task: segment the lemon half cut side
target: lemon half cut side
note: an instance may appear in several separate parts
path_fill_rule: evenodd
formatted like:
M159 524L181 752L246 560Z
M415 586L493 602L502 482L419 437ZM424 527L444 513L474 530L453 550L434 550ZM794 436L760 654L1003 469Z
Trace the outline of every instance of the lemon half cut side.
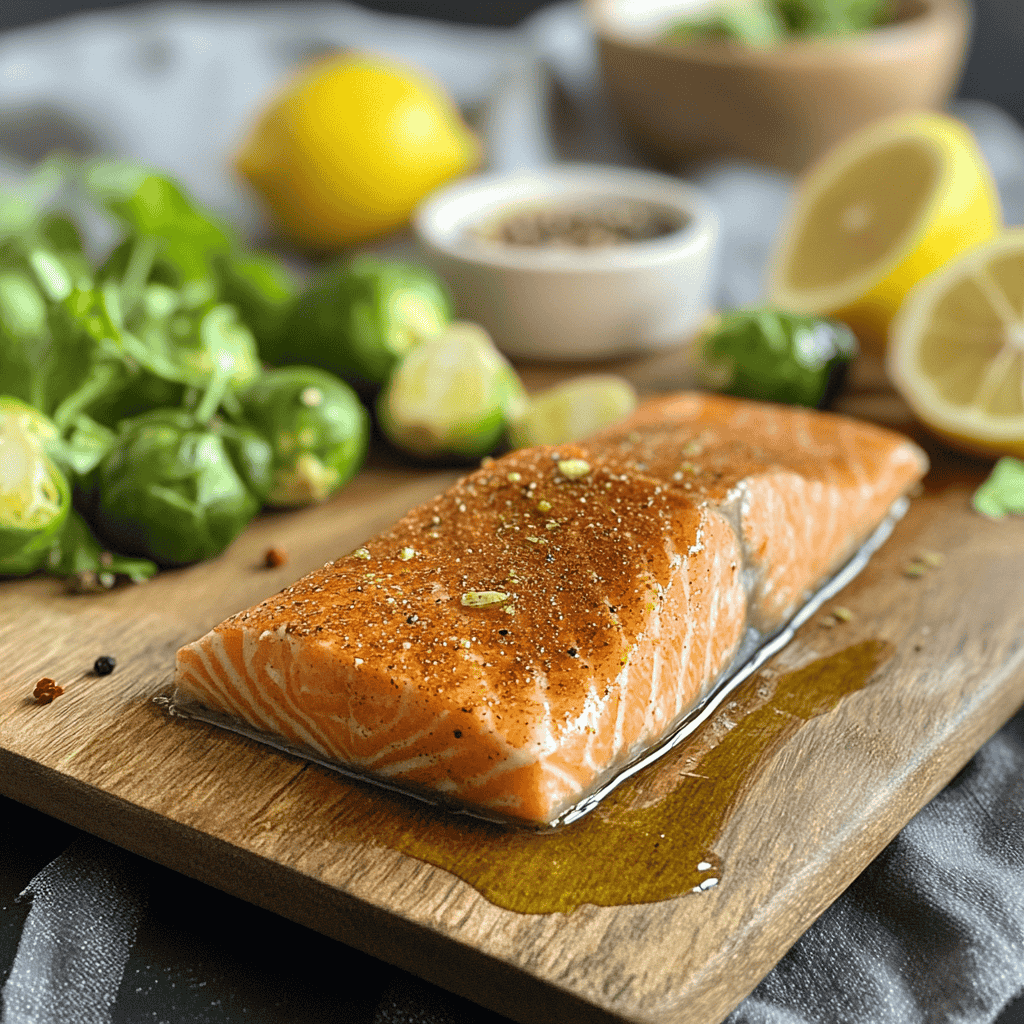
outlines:
M979 148L967 128L955 119L937 113L919 112L881 120L847 138L823 157L801 181L775 255L768 288L772 302L780 308L846 321L867 351L884 352L889 326L911 286L964 251L993 237L1000 228L1001 217L995 185Z
M921 282L911 291L892 326L886 367L894 385L924 424L956 446L975 454L1024 456L1024 229L1015 229L973 250Z

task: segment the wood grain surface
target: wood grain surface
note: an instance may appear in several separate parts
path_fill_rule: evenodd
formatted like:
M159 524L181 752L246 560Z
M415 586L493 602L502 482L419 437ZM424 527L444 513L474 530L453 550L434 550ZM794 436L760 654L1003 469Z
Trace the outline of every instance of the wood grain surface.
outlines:
M0 793L380 957L520 1021L716 1022L727 1014L924 803L937 792L1024 700L1024 519L991 522L971 511L968 498L987 467L934 451L935 464L923 492L863 574L800 630L794 642L730 698L698 733L622 789L592 815L550 837L508 831L453 816L362 784L204 723L172 717L153 699L169 693L175 649L223 619L359 543L447 485L456 475L379 460L331 502L311 511L261 517L224 556L212 562L162 574L150 583L97 596L66 596L57 581L42 579L0 583ZM889 393L862 388L845 402L846 411L900 426L906 414ZM65 693L48 706L33 702L32 687L45 674L65 687ZM664 360L631 367L645 385L672 369ZM915 578L903 570L926 550L945 559ZM114 675L95 677L90 667L101 653L117 656ZM286 566L263 569L263 553L272 546L288 550ZM851 611L849 622L827 614L839 604Z

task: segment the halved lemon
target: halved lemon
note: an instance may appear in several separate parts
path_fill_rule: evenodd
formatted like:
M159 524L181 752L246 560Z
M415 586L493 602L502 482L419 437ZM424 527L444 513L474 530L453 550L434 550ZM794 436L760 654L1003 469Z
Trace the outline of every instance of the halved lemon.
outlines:
M993 237L1000 228L1001 216L993 178L971 134L960 122L938 113L918 112L880 121L847 138L823 157L802 180L778 246L769 283L770 301L779 308L842 320L853 329L865 350L884 352L888 328L911 286L967 249Z
M892 324L886 367L893 383L923 423L960 448L979 454L1024 456L1024 229L1015 229L975 249L925 279L912 290Z

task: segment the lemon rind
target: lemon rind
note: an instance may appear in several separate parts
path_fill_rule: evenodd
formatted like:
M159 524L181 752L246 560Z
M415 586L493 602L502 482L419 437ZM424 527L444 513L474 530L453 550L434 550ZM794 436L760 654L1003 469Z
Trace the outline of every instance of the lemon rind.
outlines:
M937 302L956 281L968 279L975 268L986 265L994 257L1009 251L1019 251L1024 257L1024 228L1006 229L998 236L971 249L924 279L911 290L893 322L886 357L886 368L889 378L917 416L927 425L950 438L968 446L1004 448L1009 445L1018 450L1024 443L1024 415L1000 416L981 411L977 406L953 404L943 397L928 377L916 367L924 329Z
M822 313L855 305L877 286L883 283L925 242L949 191L956 171L955 149L967 150L985 183L995 222L1000 220L996 188L991 173L967 129L952 117L932 112L923 112L914 116L900 115L878 121L836 146L809 170L798 188L785 223L786 228L772 265L769 281L769 293L776 304L783 308ZM784 282L796 243L819 197L830 189L852 163L888 145L909 140L918 141L936 157L940 169L936 184L918 216L900 239L892 244L888 254L858 275L839 283L812 289L793 288Z

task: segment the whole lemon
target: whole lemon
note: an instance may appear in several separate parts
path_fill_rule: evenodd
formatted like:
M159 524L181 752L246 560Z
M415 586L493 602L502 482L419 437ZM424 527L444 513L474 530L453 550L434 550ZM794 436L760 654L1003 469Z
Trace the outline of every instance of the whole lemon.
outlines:
M404 224L419 201L438 185L477 166L481 149L447 94L415 72L373 56L348 54L320 61L300 72L262 113L235 159L239 170L265 198L283 232L302 247L328 251L386 233Z

